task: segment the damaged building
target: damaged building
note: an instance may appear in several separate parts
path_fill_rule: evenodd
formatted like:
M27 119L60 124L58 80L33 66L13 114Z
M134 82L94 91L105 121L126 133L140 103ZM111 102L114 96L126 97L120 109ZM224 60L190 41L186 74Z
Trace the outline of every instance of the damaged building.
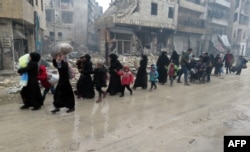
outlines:
M230 34L231 48L232 52L236 55L250 55L249 51L247 54L247 45L250 45L250 44L247 44L248 38L249 25L250 13L250 9L249 11L250 5L250 0L231 0L231 16L230 31L229 29Z
M42 40L43 32L45 29L45 13L44 7L43 0L0 0L0 70L9 70L14 68L15 64L19 57L26 53L35 51L40 53L42 50Z
M175 48L176 51L180 53L188 48L192 48L193 50L193 55L194 53L197 57L200 53L201 55L202 48L204 43L201 39L205 33L205 21L206 5L205 0L179 0L178 3L179 8L178 11L178 21L177 28L173 36L173 41Z
M214 54L223 54L227 52L227 50L231 50L231 45L229 41L230 36L229 32L230 24L230 12L231 4L229 0L208 0L207 4L206 23L206 32L202 40L204 40L205 44L204 50Z
M133 54L146 53L159 54L157 53L164 50L170 52L174 49L179 53L180 53L188 48L193 48L193 54L197 56L206 51L207 52L213 54L222 54L231 49L233 54L238 54L246 51L247 31L249 27L249 0L147 0L143 1L135 0L114 0L108 9L101 18L96 23L96 27L99 31L101 40L99 42L102 53L105 49L105 42L107 42L109 52L115 52L119 54Z
M80 51L84 51L93 50L97 46L96 42L98 39L96 31L92 29L94 29L94 20L98 18L102 13L102 9L99 5L95 0L46 0L45 6L46 8L46 15L47 29L45 33L45 47L45 51L49 50L53 47L55 43L62 42L66 42L72 44L76 50Z
M164 50L167 51L174 49L172 41L172 34L176 31L177 25L177 18L178 6L177 1L173 0L169 1L155 0L117 0L112 2L109 8L95 24L100 34L100 39L99 46L103 54L105 51L105 43L109 43L108 47L109 53L126 54L142 54L140 53L149 54L158 54L159 52Z

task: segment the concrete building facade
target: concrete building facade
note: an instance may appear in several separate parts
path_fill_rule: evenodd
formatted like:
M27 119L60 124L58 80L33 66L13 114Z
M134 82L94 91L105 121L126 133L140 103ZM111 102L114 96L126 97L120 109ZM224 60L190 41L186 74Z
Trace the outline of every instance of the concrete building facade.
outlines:
M109 45L107 50L112 51L112 50L119 54L130 54L150 51L152 53L156 53L163 50L170 51L175 50L180 53L188 48L193 48L193 54L197 56L201 55L203 51L212 54L223 54L230 50L234 55L245 55L248 47L250 51L250 42L248 34L249 28L250 0L162 0L147 0L143 1L135 0L113 0L109 8L100 19L96 23L96 27L100 32L100 48L103 53L105 49L105 42L108 42Z
M230 26L230 11L231 5L230 0L208 0L206 6L207 10L206 15L206 31L204 36L202 39L204 42L204 49L202 50L206 51L211 54L222 54L226 53L226 51L231 49L231 44L229 40L230 36L229 30Z
M46 16L47 26L46 35L47 49L50 50L53 45L58 42L67 42L72 44L77 51L82 51L87 52L89 46L96 46L96 41L98 40L93 39L98 37L95 35L96 31L92 29L94 20L97 15L96 14L100 15L100 9L98 3L95 2L95 0L46 0ZM96 9L97 8L99 9L97 12Z
M199 55L202 48L203 43L201 40L202 36L205 34L205 20L206 6L205 0L199 0L201 1L193 0L179 0L178 3L179 8L178 11L178 19L177 28L175 33L173 37L173 41L175 48L175 49L179 54L183 51L189 48L193 48L193 54L198 55Z
M230 34L230 38L232 45L231 51L236 55L246 55L248 34L249 29L250 9L249 11L250 5L250 0L231 0L232 7L231 8L231 18L230 31L229 29Z
M108 9L100 19L96 23L96 27L100 33L100 46L101 52L106 54L110 53L125 54L142 54L140 53L149 54L156 54L163 50L167 51L173 49L172 40L171 36L177 28L177 21L178 7L177 0L166 1L156 0L129 0L131 1L123 0L114 0ZM108 44L108 48L105 49L105 43Z
M45 13L43 0L0 0L0 59L0 69L13 69L13 63L22 55L33 51L42 52L42 42L43 32L46 28L45 23Z
M88 24L87 41L87 45L88 49L92 52L99 52L99 49L97 43L99 40L98 32L95 29L94 22L103 14L103 10L95 0L88 0Z

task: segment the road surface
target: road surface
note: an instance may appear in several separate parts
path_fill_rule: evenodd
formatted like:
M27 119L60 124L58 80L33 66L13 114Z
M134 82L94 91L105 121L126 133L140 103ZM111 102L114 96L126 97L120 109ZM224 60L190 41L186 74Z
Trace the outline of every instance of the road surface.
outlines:
M18 110L22 104L18 95L14 98L14 102L5 103L0 105L0 151L3 152L107 152L223 152L223 139L224 135L250 135L250 69L245 69L240 76L233 74L225 75L221 78L215 77L211 77L211 82L206 84L200 84L196 83L189 86L175 83L172 88L169 84L163 85L158 85L158 89L152 91L137 89L132 96L125 92L125 97L121 98L118 96L107 96L102 103L96 104L94 99L90 100L76 99L76 111L68 114L65 109L54 115L49 112L53 109L52 102L52 94L48 95L44 106L40 111Z

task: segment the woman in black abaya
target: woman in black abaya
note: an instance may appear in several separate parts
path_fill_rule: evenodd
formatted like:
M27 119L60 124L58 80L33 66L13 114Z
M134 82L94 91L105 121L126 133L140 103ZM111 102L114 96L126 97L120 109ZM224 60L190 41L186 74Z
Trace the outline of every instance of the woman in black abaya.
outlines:
M38 76L38 63L40 59L40 54L33 52L31 53L30 54L30 60L27 66L27 67L19 69L18 72L18 73L22 74L27 72L28 74L28 81L27 86L23 87L20 93L24 104L20 109L28 109L29 107L33 107L32 111L37 110L39 110L43 104L42 101L42 96L38 81L37 74Z
M58 69L59 75L59 80L55 90L54 97L54 102L53 102L55 109L52 111L51 111L53 114L59 111L61 107L62 108L64 107L68 108L67 113L71 112L75 110L75 101L73 92L72 87L69 80L69 68L68 63L64 61L65 56L63 55L57 55L56 58L53 59L53 65Z
M91 57L89 54L87 54L83 56L83 66L80 77L77 84L77 88L78 92L77 93L78 97L87 98L87 99L91 99L95 97L94 85L91 76L92 73L93 75L93 69L91 59L90 61Z
M122 88L120 76L114 71L118 71L122 69L123 67L121 63L119 62L118 57L118 56L114 54L110 54L109 56L111 60L110 61L110 65L109 70L110 78L108 87L107 92L108 93L111 95L114 95L118 93L118 92L122 92Z
M139 65L138 71L136 77L135 83L134 84L133 89L136 89L138 87L142 87L142 89L146 89L147 88L147 84L148 78L146 69L147 67L148 59L146 55L142 55L141 58L142 58L140 62L140 67Z
M158 76L159 83L164 84L167 82L167 68L170 62L169 57L168 59L167 54L166 52L162 52L162 53L159 57L157 61L157 67L159 75L159 78Z

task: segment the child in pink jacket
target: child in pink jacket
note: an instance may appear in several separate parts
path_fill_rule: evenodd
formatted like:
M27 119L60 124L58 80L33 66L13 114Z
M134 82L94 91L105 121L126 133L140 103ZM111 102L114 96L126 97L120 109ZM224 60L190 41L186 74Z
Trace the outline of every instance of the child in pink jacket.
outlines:
M124 66L123 69L123 71L116 71L117 74L121 76L122 92L123 93L119 96L122 97L124 96L125 87L130 91L130 95L132 95L132 89L130 88L130 84L134 82L134 77L128 66Z

